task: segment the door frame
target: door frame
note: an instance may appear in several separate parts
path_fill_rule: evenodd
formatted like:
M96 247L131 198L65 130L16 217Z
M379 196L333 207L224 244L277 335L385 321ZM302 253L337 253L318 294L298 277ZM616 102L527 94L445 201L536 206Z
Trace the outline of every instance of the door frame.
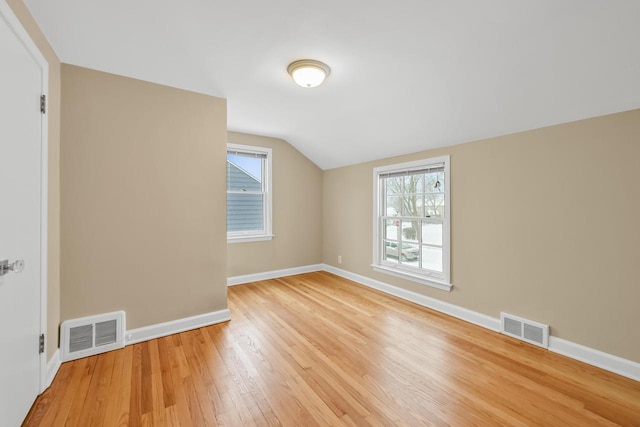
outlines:
M48 132L48 105L46 105L46 113L41 115L41 156L40 160L41 182L40 243L40 260L41 264L40 285L40 334L45 334L45 344L44 351L40 356L40 382L39 393L43 392L47 386L47 310L48 266L47 262L48 256ZM47 96L48 102L48 86L49 64L37 46L5 0L0 0L0 19L3 19L18 38L29 54L40 67L42 72L41 77L42 94ZM36 349L36 342L33 347Z

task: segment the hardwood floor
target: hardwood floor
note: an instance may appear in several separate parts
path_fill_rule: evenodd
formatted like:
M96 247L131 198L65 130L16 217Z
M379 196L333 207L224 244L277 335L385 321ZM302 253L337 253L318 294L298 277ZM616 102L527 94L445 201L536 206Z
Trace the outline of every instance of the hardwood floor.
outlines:
M233 287L228 290L232 321L142 343L116 351L63 364L50 388L38 398L25 422L26 426L142 426L281 425L287 426L366 425L378 426L467 425L564 426L615 425L640 426L640 383L598 369L367 288L323 271Z

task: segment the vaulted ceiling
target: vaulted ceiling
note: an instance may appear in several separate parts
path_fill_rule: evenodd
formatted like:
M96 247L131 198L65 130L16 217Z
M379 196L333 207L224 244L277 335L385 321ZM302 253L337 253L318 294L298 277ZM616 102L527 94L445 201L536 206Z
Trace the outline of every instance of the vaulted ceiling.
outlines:
M228 99L228 128L232 130L284 138L319 166L325 169L571 121L640 107L640 2L636 0L540 0L534 1L478 0L325 0L319 3L305 0L181 0L24 0L61 60L68 63L221 97ZM333 72L322 86L308 90L295 85L285 70L289 62L307 57L328 63Z

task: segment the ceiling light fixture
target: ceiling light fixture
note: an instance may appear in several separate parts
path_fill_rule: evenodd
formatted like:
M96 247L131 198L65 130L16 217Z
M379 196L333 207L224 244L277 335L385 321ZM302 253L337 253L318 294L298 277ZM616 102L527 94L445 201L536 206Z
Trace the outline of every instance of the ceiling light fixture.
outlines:
M306 88L316 87L323 83L324 79L329 75L331 71L329 66L319 61L307 59L293 61L287 68L288 73L292 76L293 80L299 85Z

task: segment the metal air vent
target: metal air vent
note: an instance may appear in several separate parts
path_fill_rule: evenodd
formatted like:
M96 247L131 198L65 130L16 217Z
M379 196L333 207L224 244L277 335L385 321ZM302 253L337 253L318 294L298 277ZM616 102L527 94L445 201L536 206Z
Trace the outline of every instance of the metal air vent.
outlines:
M501 313L501 328L500 332L519 339L544 348L548 348L549 326L547 325L536 322L505 313Z
M68 361L124 347L125 317L124 311L110 313L69 320L62 323L61 328L61 361Z

